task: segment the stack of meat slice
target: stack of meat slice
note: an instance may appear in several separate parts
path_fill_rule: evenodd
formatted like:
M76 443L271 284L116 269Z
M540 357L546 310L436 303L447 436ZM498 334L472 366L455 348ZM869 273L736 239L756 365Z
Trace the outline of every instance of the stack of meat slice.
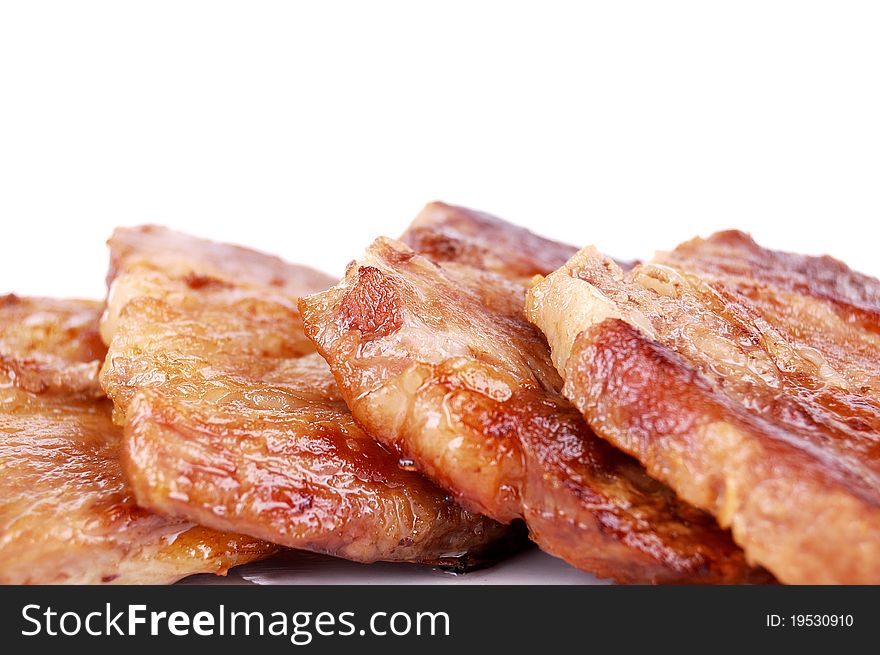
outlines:
M766 572L750 567L741 551L709 515L678 499L673 491L648 476L638 462L595 436L577 411L562 395L562 380L552 365L546 338L524 317L525 281L535 274L552 272L574 253L574 249L536 236L486 215L437 203L427 207L400 242L381 237L351 266L341 284L300 301L306 332L329 363L353 416L366 430L451 492L466 506L504 522L523 517L540 547L592 573L626 582L736 582L768 579Z
M880 281L854 272L835 260L768 251L737 231L691 241L644 264L620 264L591 247L578 251L482 213L433 202L398 240L379 237L339 281L265 254L149 226L117 230L111 239L108 303L0 297L0 582L169 582L198 571L220 573L288 547L362 561L427 562L459 571L486 565L523 543L523 521L540 548L596 575L628 583L880 583Z
M673 487L682 498L714 514L750 556L786 583L880 584L880 281L857 273L830 257L809 257L765 250L741 232L724 232L705 240L694 240L627 272L593 248L583 249L563 267L529 290L528 316L549 338L556 366L565 380L564 391L598 434L644 463L649 473Z
M156 227L118 230L112 239L109 303L0 297L0 583L167 583L200 571L224 574L229 567L269 556L281 545L317 551L360 561L388 560L425 562L460 571L486 564L519 544L521 532L461 508L448 494L405 466L357 426L340 397L327 367L303 332L296 305L300 295L327 287L333 279L254 251L197 239Z
M427 562L453 568L477 567L506 541L511 531L496 522L464 509L421 475L399 466L399 458L375 442L354 422L324 362L304 336L296 304L301 295L325 288L333 282L322 274L250 250L193 238L157 226L118 230L110 241L111 263L109 300L101 330L110 347L100 380L116 407L116 419L125 426L121 461L139 504L166 515L194 521L213 528L244 533L284 546L330 554L362 562L381 560Z
M229 567L267 556L277 548L252 538L216 532L183 520L165 518L137 506L119 465L121 430L111 422L111 406L98 385L98 369L106 351L98 335L98 321L102 306L98 302L0 296L0 499L0 584L43 583L168 583L190 574L203 572L224 573Z

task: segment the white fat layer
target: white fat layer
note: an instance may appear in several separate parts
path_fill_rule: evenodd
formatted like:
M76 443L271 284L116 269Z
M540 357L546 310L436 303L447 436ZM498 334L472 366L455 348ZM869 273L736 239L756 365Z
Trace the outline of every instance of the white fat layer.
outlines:
M570 277L566 272L561 271L551 275L531 288L528 293L526 311L528 319L545 333L550 344L553 363L559 372L563 372L575 340L580 333L594 325L610 318L624 318L612 301L590 284L579 279Z

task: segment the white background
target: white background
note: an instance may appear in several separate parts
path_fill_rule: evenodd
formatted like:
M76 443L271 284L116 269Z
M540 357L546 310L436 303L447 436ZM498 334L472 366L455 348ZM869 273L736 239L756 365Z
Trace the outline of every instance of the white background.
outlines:
M880 4L867 2L456 2L19 2L0 4L0 292L101 296L106 265L103 242L115 225L157 222L218 239L238 241L337 273L378 234L397 235L426 200L441 199L487 210L546 234L576 244L594 243L618 257L645 256L692 236L727 227L747 229L767 245L809 252L830 252L871 273L880 273L877 255L880 209Z

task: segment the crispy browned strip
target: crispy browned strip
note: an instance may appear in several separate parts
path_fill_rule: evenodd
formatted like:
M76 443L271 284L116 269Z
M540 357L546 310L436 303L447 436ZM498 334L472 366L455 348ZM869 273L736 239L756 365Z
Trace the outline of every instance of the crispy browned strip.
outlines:
M456 494L462 503L503 521L524 517L535 540L546 550L586 570L624 582L729 582L767 578L749 568L742 553L710 516L679 501L669 489L648 477L640 465L593 435L577 411L560 395L561 380L552 366L546 340L523 316L524 287L476 267L482 260L467 254L465 266L449 261L439 267L401 243L381 237L348 271L342 284L300 302L306 330L328 362L356 419L371 433L415 463L433 479ZM409 233L403 237L413 244L432 243L431 253L475 252L467 245L468 231L453 230L447 221L432 239L428 217L417 220L418 238ZM533 265L520 265L510 277L520 279L523 271L542 272L541 257Z
M0 296L0 518L0 584L168 583L194 573L225 573L228 568L264 557L275 550L274 546L246 537L215 532L183 521L166 519L136 506L130 489L123 477L118 459L121 431L111 423L111 403L104 397L97 380L99 364L105 350L97 331L101 305L89 301L34 299Z
M548 335L557 367L565 374L565 393L580 408L596 432L644 462L649 472L670 484L683 498L714 513L751 557L789 583L880 583L880 405L876 391L880 362L877 322L880 281L852 272L838 261L763 250L742 233L721 233L706 241L693 241L627 274L592 248L584 249L563 268L530 290L528 315Z
M448 566L480 565L489 548L510 531L495 522L465 510L421 475L401 467L397 458L365 434L352 419L323 360L302 354L314 350L303 334L296 304L299 295L326 287L333 281L320 274L255 252L199 240L159 228L118 230L110 242L113 263L109 305L103 329L111 344L101 380L125 424L124 464L140 504L218 528L236 530L284 545L362 561L395 560L430 562Z

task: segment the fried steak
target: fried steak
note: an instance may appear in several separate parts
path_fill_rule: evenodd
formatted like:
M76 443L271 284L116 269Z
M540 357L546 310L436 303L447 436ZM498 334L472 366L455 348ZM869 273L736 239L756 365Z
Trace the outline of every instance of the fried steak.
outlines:
M110 242L111 266L108 308L101 328L110 348L102 374L102 385L116 405L118 421L125 424L122 461L141 505L216 528L238 531L287 546L335 555L358 561L393 560L428 562L451 567L479 566L509 530L491 520L468 511L418 473L400 466L399 459L364 433L351 416L326 365L303 334L297 298L325 288L334 282L324 275L257 252L197 239L156 227L117 230Z
M669 484L684 499L713 513L752 558L787 583L880 584L880 280L857 273L831 257L811 257L765 250L741 232L723 232L705 240L694 240L627 273L593 248L586 248L529 292L527 315L549 338L555 363L565 380L564 391L598 434L643 462L650 474Z
M197 572L224 573L228 568L266 556L276 547L247 537L215 532L184 521L166 519L136 506L133 495L122 474L118 458L121 431L111 422L111 406L98 385L98 370L105 351L98 334L99 302L26 298L0 296L0 519L0 584L168 583Z
M546 339L524 317L525 277L546 272L574 249L542 239L489 216L435 203L427 208L402 239L423 250L433 261L391 238L378 238L360 261L351 264L341 284L300 301L306 332L330 364L343 395L360 425L451 492L466 506L504 522L524 517L533 538L544 549L583 569L624 582L732 582L767 579L765 572L753 570L725 531L709 515L677 499L671 489L647 476L640 463L594 436L576 409L561 396L562 382L551 362Z

